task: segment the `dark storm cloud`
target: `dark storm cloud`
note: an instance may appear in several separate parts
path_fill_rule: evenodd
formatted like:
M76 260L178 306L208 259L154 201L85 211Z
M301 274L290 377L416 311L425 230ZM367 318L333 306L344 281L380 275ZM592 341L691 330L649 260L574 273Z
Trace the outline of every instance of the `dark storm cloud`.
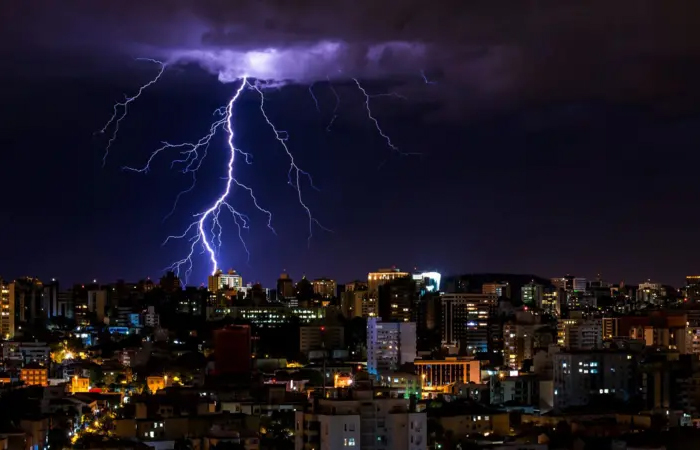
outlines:
M35 44L60 52L81 51L107 57L115 53L195 61L226 79L246 72L302 81L348 76L384 78L418 76L420 69L434 75L441 86L424 95L445 95L453 98L456 87L463 98L499 101L507 100L589 98L650 101L669 106L694 100L698 94L700 27L696 26L700 11L698 2L623 1L533 1L523 2L444 0L436 1L399 0L203 1L133 1L111 2L77 1L41 3L14 0L2 2L2 27L7 35L4 47L20 47ZM278 51L272 56L265 52L271 49Z

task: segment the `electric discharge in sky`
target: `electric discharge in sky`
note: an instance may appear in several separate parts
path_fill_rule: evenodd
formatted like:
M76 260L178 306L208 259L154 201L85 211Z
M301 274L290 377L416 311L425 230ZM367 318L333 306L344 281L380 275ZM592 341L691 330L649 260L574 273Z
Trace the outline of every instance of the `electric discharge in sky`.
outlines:
M219 257L224 229L220 218L222 212L231 214L236 225L238 237L249 259L250 253L243 237L243 230L249 228L250 218L231 204L228 198L234 189L243 189L248 193L256 209L267 217L267 227L274 233L272 212L260 205L252 188L240 182L234 175L238 155L246 164L251 164L252 156L235 146L235 108L237 101L249 90L259 96L261 114L284 151L284 155L289 161L288 184L296 190L298 202L308 217L308 242L313 236L314 226L329 232L315 217L303 197L302 188L306 186L315 189L311 175L298 166L288 144L290 134L278 128L269 118L266 111L264 90L267 84L246 76L242 76L233 83L238 85L228 103L214 112L214 119L205 135L195 141L179 143L162 142L162 146L153 151L143 167L124 167L125 170L141 173L149 172L152 161L163 152L172 151L177 155L171 162L171 168L177 167L181 172L192 176L192 183L188 188L178 193L168 217L173 214L181 197L193 190L196 184L198 171L209 152L210 143L218 133L225 133L226 168L221 189L192 217L193 221L180 234L167 236L163 245L173 240L183 240L188 243L185 255L168 267L187 282L193 270L195 257L200 254L206 255L212 274L221 268ZM159 81L167 67L166 63L152 59L141 59L159 66L156 76L141 86L134 95L114 104L112 116L99 132L110 135L103 158L103 166L107 163L110 151L118 136L120 123L127 117L129 106L141 96L144 91ZM370 100L373 96L368 94L357 79L352 78L355 84L364 97L367 114L380 135L392 150L403 155L384 132L370 109ZM328 78L328 84L336 100L333 116L327 127L328 132L338 116L337 112L341 98ZM318 102L311 83L309 91L318 110ZM270 86L279 87L277 82Z

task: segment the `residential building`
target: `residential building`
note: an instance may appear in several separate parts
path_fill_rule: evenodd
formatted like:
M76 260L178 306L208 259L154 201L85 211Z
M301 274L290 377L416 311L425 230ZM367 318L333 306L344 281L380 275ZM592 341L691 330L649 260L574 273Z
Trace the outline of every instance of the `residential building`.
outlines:
M532 282L521 287L521 299L522 303L529 307L538 307L542 304L543 294L543 286Z
M277 281L277 298L280 300L286 300L288 301L295 298L295 286L292 279L287 272L282 273Z
M335 298L337 295L337 285L336 281L328 278L319 278L312 281L313 290L314 294L318 295L325 299Z
M637 393L637 387L635 383L634 371L636 366L636 356L627 351L605 350L593 350L591 351L564 351L553 354L554 396L554 409L563 409L574 406L582 406L588 404L592 396L607 394L624 401L628 400Z
M378 296L379 314L383 320L388 322L399 321L407 322L411 320L413 310L417 302L418 294L416 290L416 282L411 278L406 277L391 280L379 286L378 291Z
M242 278L235 270L231 269L225 275L221 270L217 270L214 274L208 277L208 288L210 292L215 293L222 290L227 291L235 291L239 289L243 286L243 282Z
M320 400L295 413L295 450L327 449L336 450L355 448L366 450L427 450L427 417L425 412L416 412L412 400L401 397L390 389L385 388L367 389L334 390L331 394L332 398Z
M25 385L30 386L48 386L48 368L47 368L36 363L32 363L26 365L20 369L20 379Z
M488 328L490 315L497 303L497 294L484 294L452 293L443 295L441 299L442 305L442 343L449 348L451 352L456 353L461 347L469 354L474 354L478 352L484 352L488 351L489 333Z
M37 342L39 341L29 342L6 341L2 343L3 357L4 360L16 361L20 361L24 364L36 363L47 364L50 360L50 348L46 342Z
M494 295L497 297L502 297L511 298L511 287L509 283L505 282L496 282L492 283L486 283L482 285L482 294L490 295Z
M603 331L601 319L563 319L558 322L558 343L561 347L569 349L588 350L602 347Z
M454 384L459 383L465 384L470 383L481 383L481 362L472 358L464 358L448 357L443 360L428 360L418 359L414 361L415 372L422 378L422 388L424 392L446 392L449 387Z
M361 317L366 318L378 316L378 302L376 298L370 298L367 290L354 289L352 290L347 290L341 294L341 308L344 316L348 318Z
M300 327L300 353L307 354L313 350L323 349L332 350L344 349L344 336L345 330L343 326L338 326L332 325L328 326L324 325L308 325Z
M367 283L370 296L376 297L378 293L379 287L388 282L396 279L410 277L411 275L407 272L403 272L396 268L384 268L374 272L368 273L368 283Z
M14 283L6 283L0 280L0 333L5 340L14 338L15 332L15 315L16 311L15 306L15 287Z
M402 364L415 361L416 355L416 324L412 322L382 322L380 318L369 318L367 325L367 369L370 374L376 375L380 372L394 371L399 369Z

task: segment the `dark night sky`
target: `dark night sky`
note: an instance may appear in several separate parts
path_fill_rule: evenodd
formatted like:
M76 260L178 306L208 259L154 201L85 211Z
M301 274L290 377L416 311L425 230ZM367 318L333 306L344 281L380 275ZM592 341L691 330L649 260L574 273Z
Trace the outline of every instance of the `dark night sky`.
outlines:
M312 174L319 193L305 186L304 194L315 215L332 233L316 229L307 248L307 220L286 180L288 162L259 113L256 93L248 90L236 107L236 143L255 157L252 166L237 162L236 174L257 191L259 202L273 213L277 236L268 231L264 215L254 212L244 192L235 192L231 201L251 215L251 230L243 232L252 256L248 263L232 221L227 219L221 259L223 268L235 267L245 278L270 285L284 268L294 276L331 276L342 282L364 276L368 270L393 265L452 273L498 271L554 276L569 273L590 277L600 272L609 281L652 279L678 285L686 274L697 272L700 183L696 182L700 143L700 40L690 18L699 13L659 2L616 2L615 9L595 1L584 12L567 1L505 12L484 2L470 10L446 0L444 10L418 10L427 6L408 1L399 8L365 5L367 21L359 11L339 22L342 6L332 13L320 6L310 15L266 3L265 20L245 22L259 10L241 1L240 19L218 2L175 2L168 13L74 2L74 12L59 11L56 5L32 13L15 0L1 6L0 126L2 214L0 218L0 275L9 278L26 274L70 280L156 277L187 249L181 244L160 245L167 235L183 232L192 214L220 191L226 155L219 139L211 148L195 190L183 198L174 216L163 222L177 193L188 186L189 177L169 170L169 158L158 159L148 175L121 171L123 165L142 165L160 142L198 139L209 126L212 111L226 102L236 86L219 82L210 68L195 63L174 66L132 106L104 169L101 164L106 138L93 134L110 118L112 104L156 74L153 66L132 60L147 48L158 58L179 47L254 49L332 39L356 45L397 40L425 43L436 51L399 65L390 57L376 68L341 56L345 75L333 79L342 100L332 132L326 132L335 102L324 75L314 87L322 107L319 115L303 81L267 92L269 115L292 136L289 142L300 166ZM361 77L368 91L404 93L409 99L373 98L374 112L401 151L423 154L403 157L389 150L365 115L363 99L350 77ZM204 255L197 256L191 282L202 282L209 271ZM426 85L419 74L424 67L438 83ZM236 40L244 22L247 41ZM183 30L181 42L173 30Z

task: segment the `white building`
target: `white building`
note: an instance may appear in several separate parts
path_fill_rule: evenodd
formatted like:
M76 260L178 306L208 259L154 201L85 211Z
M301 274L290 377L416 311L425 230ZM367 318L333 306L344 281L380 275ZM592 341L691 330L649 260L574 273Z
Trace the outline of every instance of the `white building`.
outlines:
M624 351L568 351L553 354L554 394L554 400L553 405L555 409L563 409L573 406L582 406L588 404L592 395L611 394L621 400L627 400L632 393L633 385L633 370L634 356Z
M6 360L22 361L26 364L32 363L32 362L44 364L48 363L50 358L50 347L44 342L17 342L7 341L2 343L3 353L3 359Z
M416 322L381 322L381 318L369 318L367 326L367 368L370 374L376 375L380 372L397 370L403 364L415 361L416 355Z
M381 391L383 396L377 397L375 389L351 390L344 398L321 399L305 411L296 411L295 416L295 450L315 449L320 450L346 450L350 449L375 450L425 450L427 446L427 417L425 412L416 412L411 409L411 400L391 396L392 390Z

